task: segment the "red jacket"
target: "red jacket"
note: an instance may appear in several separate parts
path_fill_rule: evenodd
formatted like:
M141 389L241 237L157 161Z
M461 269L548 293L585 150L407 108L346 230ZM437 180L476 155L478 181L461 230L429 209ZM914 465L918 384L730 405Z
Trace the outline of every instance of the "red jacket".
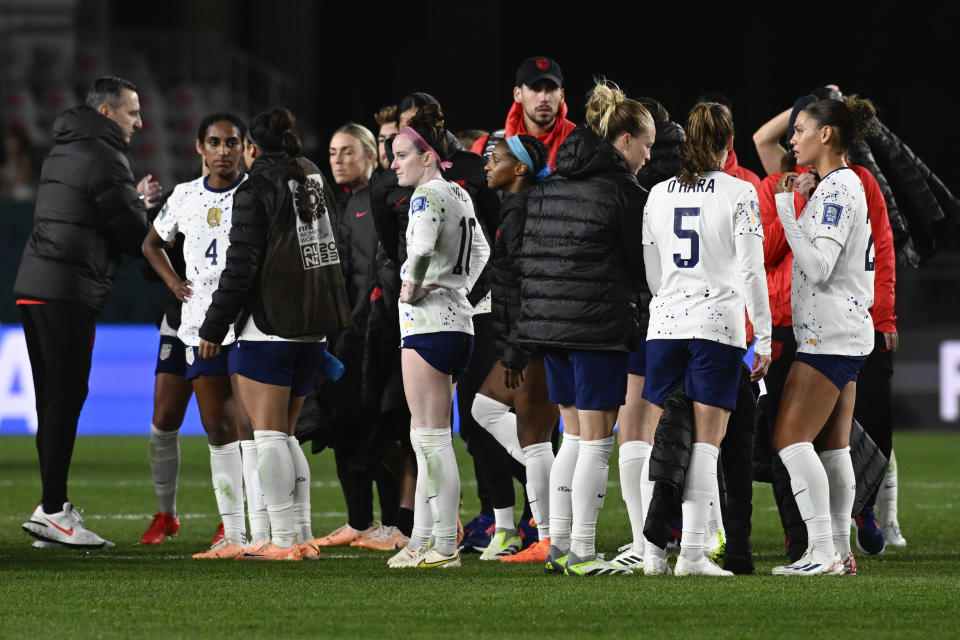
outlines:
M728 154L723 170L727 174L750 183L758 190L760 185L761 181L758 175L745 167L739 165L735 151L731 149Z
M896 278L893 239L885 202L876 179L863 167L851 165L851 169L856 172L864 187L875 250L875 275L874 304L870 310L876 330L887 333L896 331L896 316L894 311ZM792 268L792 254L777 215L773 188L783 173L778 172L763 179L758 189L759 201L764 233L764 256L773 326L792 327L790 299ZM794 198L797 215L801 213L807 201L795 191ZM798 167L797 172L805 172L806 168Z
M569 109L564 101L560 103L554 126L551 130L543 134L530 134L525 128L523 116L524 114L522 104L514 102L507 115L504 131L504 138L520 134L533 135L541 141L548 149L548 164L554 169L556 165L556 155L559 148L568 135L577 126L566 118ZM475 153L483 155L489 136L484 136L474 142L470 150Z

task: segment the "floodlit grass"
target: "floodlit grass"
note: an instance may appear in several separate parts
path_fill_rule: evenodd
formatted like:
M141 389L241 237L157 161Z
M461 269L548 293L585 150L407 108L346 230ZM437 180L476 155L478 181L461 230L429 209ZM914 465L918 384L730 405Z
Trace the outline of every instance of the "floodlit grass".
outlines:
M782 536L769 485L755 484L754 544L759 575L729 579L624 577L585 579L547 575L537 566L479 562L475 556L466 556L462 569L441 571L387 570L387 554L348 548L332 549L320 562L252 563L192 560L189 554L205 549L218 519L211 487L207 447L203 439L185 437L178 506L181 513L181 534L156 548L137 543L155 508L144 438L83 438L78 441L71 473L70 498L85 509L88 527L116 543L116 548L99 551L36 550L20 527L40 496L34 441L26 438L0 438L0 637L321 637L573 637L720 638L841 636L942 638L960 636L960 557L958 513L960 502L960 434L897 434L895 440L900 472L900 521L910 546L873 557L858 553L859 577L798 579L772 577L769 568L782 562ZM329 451L309 458L312 466L314 534L322 535L345 522L345 508ZM598 548L609 553L630 539L625 506L619 497L615 456L610 465L610 492L599 521ZM471 519L478 509L471 467L457 438L464 496L463 521Z

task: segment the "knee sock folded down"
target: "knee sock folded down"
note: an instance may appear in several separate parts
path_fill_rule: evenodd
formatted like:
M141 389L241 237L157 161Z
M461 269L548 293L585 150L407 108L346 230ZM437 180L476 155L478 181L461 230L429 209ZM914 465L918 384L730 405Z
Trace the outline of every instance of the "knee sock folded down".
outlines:
M223 445L209 445L212 480L219 512L224 526L224 535L227 540L240 544L245 542L246 523L244 518L243 469L239 441Z
M539 540L550 538L550 480L551 470L555 459L551 442L531 444L522 449L526 470L526 490L530 509L538 528Z
M825 470L828 481L831 524L833 539L836 550L844 560L850 551L850 528L851 514L855 497L855 486L856 480L851 458L849 445L841 449L822 451L819 456Z
M288 437L285 432L270 430L257 430L254 434L258 455L258 470L263 497L269 515L273 545L288 549L296 540L294 505L294 498L296 478L294 462L288 442Z
M693 447L686 475L682 503L682 524L681 555L687 560L696 562L704 555L706 524L715 503L715 497L718 493L717 484L717 469L718 449L709 443L695 442Z
M515 414L511 412L509 406L498 401L478 393L475 397L471 409L471 414L478 424L492 435L495 440L515 459L523 465L524 460L517 432L517 419Z
M833 562L836 551L832 534L829 489L827 474L821 461L814 450L813 444L808 442L799 442L780 449L778 454L790 475L792 489L798 508L807 530L808 548L813 548L816 561L825 563Z
M176 516L176 496L180 463L179 430L169 431L162 431L151 425L148 453L153 481L159 512L168 513Z
M632 532L634 551L642 552L644 541L643 530L644 526L643 487L642 473L651 449L649 444L641 440L625 442L619 449L618 461L620 473L621 494L626 505Z
M256 442L252 440L240 440L242 459L244 487L246 496L247 514L250 530L250 541L255 542L270 539L270 529L269 516L263 498L258 469L259 458L257 453Z
M590 559L596 556L595 543L596 523L599 512L604 503L608 474L608 461L614 447L614 440L612 436L604 439L587 441L581 439L575 470L573 476L571 503L572 507L571 552L584 559Z
M311 520L311 505L310 494L311 474L308 461L298 440L295 436L288 436L287 441L294 467L295 476L294 497L294 525L298 543L302 543L313 539Z
M556 547L560 551L566 553L570 550L572 508L571 501L573 478L578 456L580 444L580 436L565 433L550 473L549 484L550 491L549 502L551 545Z

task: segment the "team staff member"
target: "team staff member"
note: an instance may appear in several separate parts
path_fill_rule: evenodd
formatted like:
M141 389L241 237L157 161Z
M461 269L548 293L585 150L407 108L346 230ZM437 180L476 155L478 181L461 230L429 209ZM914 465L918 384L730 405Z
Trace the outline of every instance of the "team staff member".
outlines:
M140 245L148 229L144 206L160 195L161 187L148 176L136 184L125 152L134 133L142 127L138 91L132 82L114 76L97 79L87 95L86 104L63 112L54 123L54 147L42 167L33 229L22 258L14 286L14 296L20 308L35 387L38 424L36 439L42 483L42 499L22 529L40 540L76 547L99 548L109 543L85 527L67 495L67 478L76 436L77 422L87 394L96 317L107 301L119 264L121 252L140 257Z
M874 267L869 259L871 230L862 182L843 160L850 144L866 135L876 116L872 103L854 96L843 102L825 99L806 106L797 117L791 142L798 164L810 167L821 179L815 190L812 172L800 177L795 184L785 175L776 198L778 215L794 257L790 306L798 352L787 377L772 441L790 476L793 492L807 529L808 549L797 562L773 569L774 575L832 575L857 572L849 544L850 517L855 494L855 478L849 451L849 439L858 372L874 346L873 326L868 309L873 305ZM795 215L793 185L809 200L799 218Z
M245 154L251 177L237 189L225 265L199 333L199 355L206 360L217 356L234 320L241 334L231 356L229 372L234 375L242 404L251 419L259 460L258 470L271 527L272 540L256 541L238 559L291 560L319 556L310 528L310 469L293 431L307 391L322 362L324 335L350 325L350 314L337 247L337 224L333 193L315 164L300 156L302 147L294 129L294 117L285 109L275 109L255 116L247 134Z
M586 124L571 133L558 154L557 174L530 190L521 256L521 300L517 342L542 348L550 401L559 406L565 428L564 439L551 471L550 525L551 543L547 564L550 569L574 575L607 575L632 573L599 558L595 549L596 520L606 494L607 462L613 448L613 426L626 394L628 353L636 347L639 330L633 311L638 285L645 278L640 234L646 193L634 176L649 158L655 135L654 120L640 103L629 99L614 85L599 81L588 96Z
M535 136L548 150L548 163L552 171L556 164L556 155L561 145L576 125L565 117L568 111L563 86L563 75L558 63L550 58L534 57L523 61L517 71L513 96L514 102L507 115L505 127L475 141L470 150L489 159L495 147L506 138L521 134Z
M728 110L719 103L699 103L692 109L687 122L684 157L678 177L654 186L646 205L643 228L644 260L652 297L646 347L646 377L642 396L651 403L650 428L655 429L662 414L664 401L682 381L693 404L694 443L686 473L682 500L683 532L675 575L733 576L707 557L706 524L718 492L716 474L719 449L731 411L736 408L746 338L743 320L745 307L755 322L758 337L751 380L758 380L765 374L770 362L770 315L763 264L762 225L755 189L748 182L729 176L722 171L733 136L733 124ZM666 573L665 551L648 542L644 547L644 574Z
M443 116L437 104L424 105L393 140L393 166L399 186L414 186L406 234L407 258L400 269L399 319L404 389L411 415L410 439L418 462L418 471L413 533L408 544L389 560L389 567L446 568L461 566L457 546L457 518L460 483L450 427L453 387L468 369L473 343L473 308L466 296L476 283L489 255L489 247L477 221L470 195L458 185L445 179L442 171L450 167Z

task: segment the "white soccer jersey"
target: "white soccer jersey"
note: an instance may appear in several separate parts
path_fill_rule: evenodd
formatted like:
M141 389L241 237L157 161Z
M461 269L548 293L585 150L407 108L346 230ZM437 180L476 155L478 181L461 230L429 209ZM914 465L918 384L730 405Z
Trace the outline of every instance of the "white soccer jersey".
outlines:
M856 356L871 354L874 346L874 331L869 309L873 305L874 283L873 242L866 201L862 184L854 171L845 167L833 171L823 178L797 220L808 242L827 237L843 246L828 279L818 285L811 283L795 258L792 272L791 303L794 333L798 351L805 353ZM793 212L793 196L783 197L779 193L776 198L778 210L787 207Z
M198 332L219 282L220 275L225 265L233 208L233 196L237 187L247 178L246 174L241 174L237 181L227 189L215 190L208 186L206 177L177 185L154 222L155 230L164 241L170 242L178 232L184 235L184 256L186 267L186 279L192 282L192 296L182 305L181 322L177 335L186 346L200 346ZM235 339L234 328L231 324L223 344L231 344Z
M747 234L763 237L757 192L751 184L718 171L711 171L702 175L696 185L687 185L673 178L653 186L645 207L643 222L643 244L657 246L661 277L660 287L650 304L648 339L704 339L741 348L746 347L744 282L740 276L735 245L735 236Z
M415 304L399 304L401 336L449 331L455 331L473 334L472 317L475 311L465 296L475 283L489 256L489 247L477 220L469 194L457 184L440 179L435 179L417 188L411 199L406 235L408 258L401 268L400 278L422 286L437 285L441 288L430 292Z

